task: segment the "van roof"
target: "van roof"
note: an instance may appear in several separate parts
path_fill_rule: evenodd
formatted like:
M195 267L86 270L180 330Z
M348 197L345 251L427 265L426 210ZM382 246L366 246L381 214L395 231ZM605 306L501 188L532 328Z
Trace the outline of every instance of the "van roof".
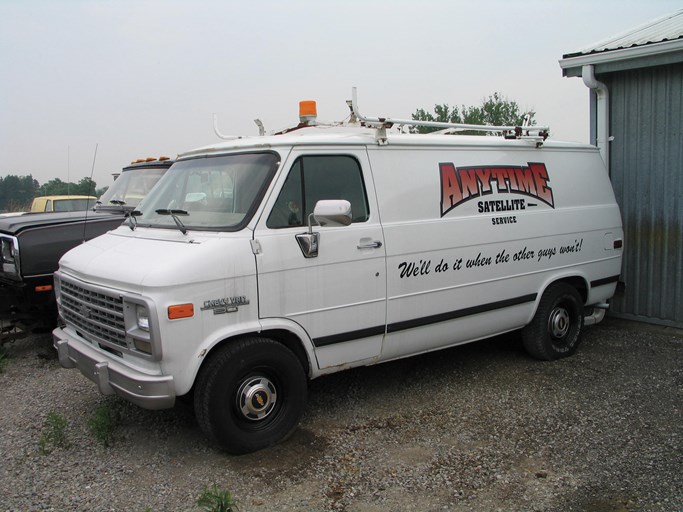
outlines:
M372 146L378 144L376 129L357 125L325 125L321 124L294 128L270 135L241 137L202 147L182 153L177 157L181 159L196 156L246 150L264 149L287 146ZM537 146L533 141L521 139L506 139L500 136L464 135L453 135L441 133L415 134L408 134L395 131L386 131L386 142L381 145L424 147L432 146L443 147L493 147L501 149L532 149ZM546 149L560 149L597 150L594 146L580 143L546 140L542 147Z

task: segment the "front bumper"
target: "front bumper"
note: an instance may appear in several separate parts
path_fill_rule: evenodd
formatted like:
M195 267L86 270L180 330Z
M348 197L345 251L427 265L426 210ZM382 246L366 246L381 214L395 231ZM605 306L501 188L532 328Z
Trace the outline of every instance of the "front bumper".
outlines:
M107 395L116 394L141 407L148 409L163 409L173 407L175 400L173 376L166 376L150 375L130 368L105 356L87 344L73 337L61 328L56 328L53 332L54 347L57 349L60 365L65 368L78 368L81 373L97 384L101 393Z

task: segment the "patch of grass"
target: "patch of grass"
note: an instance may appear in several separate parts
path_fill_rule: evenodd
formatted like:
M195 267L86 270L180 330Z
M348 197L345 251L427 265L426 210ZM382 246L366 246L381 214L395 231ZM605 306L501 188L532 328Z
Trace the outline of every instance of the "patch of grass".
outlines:
M196 503L204 510L210 512L238 512L238 507L230 491L220 490L215 483L211 489L205 487L204 490Z
M99 442L103 444L104 447L108 447L112 445L114 438L114 432L117 422L116 415L108 405L102 405L97 408L91 418L89 419L88 424L91 432Z
M3 373L7 366L8 362L8 357L7 353L5 349L0 347L0 373Z
M50 453L57 447L68 448L69 444L66 435L67 421L65 417L58 413L51 411L47 416L43 428L43 432L39 441L39 447L41 454L46 455Z

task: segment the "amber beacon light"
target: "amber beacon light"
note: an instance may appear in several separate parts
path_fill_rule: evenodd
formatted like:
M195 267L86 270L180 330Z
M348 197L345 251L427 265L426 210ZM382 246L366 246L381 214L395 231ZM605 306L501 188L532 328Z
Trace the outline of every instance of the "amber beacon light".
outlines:
M317 116L317 110L316 101L312 100L304 100L299 102L299 114L301 122L314 122Z

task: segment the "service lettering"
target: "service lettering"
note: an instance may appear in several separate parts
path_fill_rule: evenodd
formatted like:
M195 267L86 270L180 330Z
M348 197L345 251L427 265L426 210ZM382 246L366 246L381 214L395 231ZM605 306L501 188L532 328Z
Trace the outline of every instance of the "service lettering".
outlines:
M511 248L504 248L497 252L491 251L487 253L479 249L470 255L447 260L442 257L434 266L431 259L420 259L416 261L403 261L398 264L399 278L404 279L425 277L431 274L442 274L448 272L457 272L518 264L528 262L536 264L551 260L556 257L569 256L583 251L584 239L580 238L560 245L544 246L531 248L526 245L516 247L512 252L508 252Z

